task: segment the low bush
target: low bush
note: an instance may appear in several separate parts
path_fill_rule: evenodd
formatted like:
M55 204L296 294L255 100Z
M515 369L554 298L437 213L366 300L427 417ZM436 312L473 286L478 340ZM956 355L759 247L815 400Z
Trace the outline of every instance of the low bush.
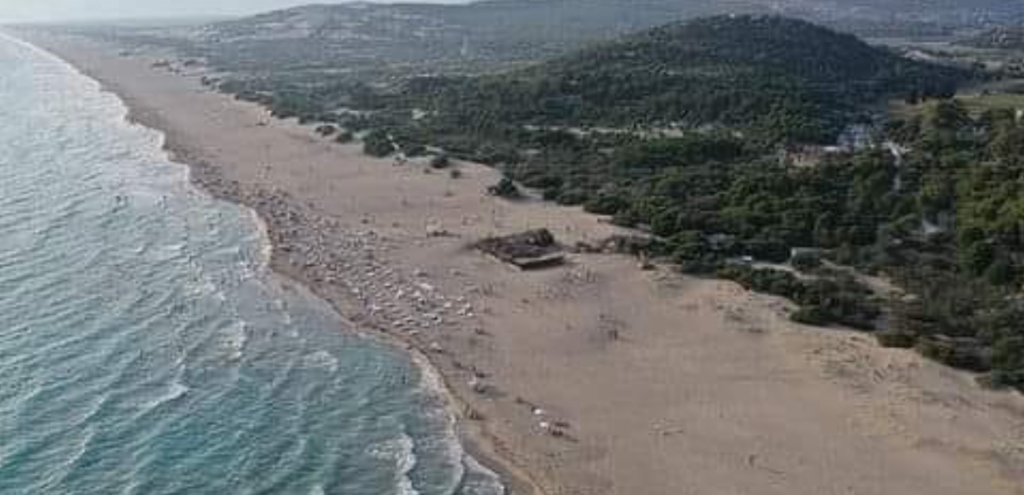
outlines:
M488 191L491 195L507 199L519 199L524 196L516 184L509 177L502 177L502 179L496 184L488 188Z

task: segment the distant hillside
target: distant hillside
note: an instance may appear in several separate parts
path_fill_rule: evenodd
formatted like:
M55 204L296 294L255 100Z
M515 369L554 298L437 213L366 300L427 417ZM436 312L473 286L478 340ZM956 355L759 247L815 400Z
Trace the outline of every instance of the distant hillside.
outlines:
M346 36L353 27L385 20L391 25L370 27L367 32L386 37L413 26L432 25L459 30L463 34L497 38L513 37L538 38L610 37L624 32L641 30L669 22L716 14L769 13L803 18L840 28L844 21L862 24L867 21L889 24L901 21L911 24L930 23L948 26L978 26L987 23L1006 24L1024 19L1024 4L1002 0L656 0L483 0L464 4L379 4L357 3L334 5L314 5L279 11L211 26L212 32L219 35L244 36L265 34L284 35L323 34L333 37ZM428 36L430 32L422 31L419 36Z
M1024 50L1024 25L1019 25L1015 26L1011 26L995 28L985 32L968 40L966 44L977 47L984 48L1009 49L1016 50Z
M272 37L276 39L299 37L344 39L362 35L384 38L404 35L427 38L435 34L430 28L444 28L486 38L564 38L572 36L615 36L615 31L644 29L651 26L680 19L719 13L735 13L754 10L766 10L764 0L723 0L712 2L697 0L486 0L464 4L357 3L332 5L313 5L277 11L209 26L209 34L230 38L253 37Z
M356 62L372 57L392 64L415 63L422 66L434 62L453 63L504 62L520 60L534 60L558 54L596 40L609 39L670 21L717 13L765 11L761 0L722 0L714 2L690 0L492 0L462 5L426 4L366 4L314 5L273 12L208 26L198 31L196 37L218 66L230 69L307 68Z
M1011 0L789 0L781 2L794 11L800 10L811 13L817 12L816 18L820 20L847 18L852 19L894 20L926 22L955 27L979 26L988 23L1006 24L1024 19L1024 3Z
M1024 19L1024 3L995 0L759 0L487 0L463 4L376 4L360 3L298 7L207 26L195 33L200 45L220 67L239 70L274 67L301 69L362 62L371 56L396 64L411 63L422 66L437 62L469 64L533 60L560 54L595 41L612 39L674 21L721 14L775 14L806 19L841 30L880 36L939 34L956 27L1003 23Z
M870 46L851 35L841 34L803 21L774 16L717 16L656 28L520 71L481 78L442 78L417 80L410 87L411 98L428 103L439 115L485 127L492 124L481 119L538 125L653 126L684 126L716 125L739 129L764 140L829 142L866 107L892 95L951 95L966 75L957 70L908 60L885 50Z

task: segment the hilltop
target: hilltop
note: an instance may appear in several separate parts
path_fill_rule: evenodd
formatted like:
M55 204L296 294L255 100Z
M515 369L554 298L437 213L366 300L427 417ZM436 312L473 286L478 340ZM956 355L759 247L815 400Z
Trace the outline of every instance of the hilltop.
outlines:
M713 2L694 0L485 0L462 4L386 4L356 3L336 5L314 5L278 11L209 26L208 34L235 38L258 37L270 34L275 38L300 37L343 39L357 32L382 39L399 38L407 34L433 40L440 30L482 41L511 42L515 40L545 43L568 42L584 39L611 38L625 33L639 31L670 22L720 14L767 13L802 18L842 29L847 22L850 27L892 27L902 24L915 29L927 24L937 28L976 26L988 23L1005 24L1020 20L1024 14L1024 7L1000 0L977 0L970 2L951 0L718 0Z
M474 78L422 78L411 83L405 97L418 106L431 110L440 119L465 122L480 128L494 128L494 121L533 125L626 127L631 126L692 128L709 125L739 130L755 139L767 141L831 142L849 124L886 96L913 94L927 96L951 95L965 74L957 70L908 60L886 50L869 45L851 35L842 34L804 21L774 16L718 16L667 25L602 44L522 70Z

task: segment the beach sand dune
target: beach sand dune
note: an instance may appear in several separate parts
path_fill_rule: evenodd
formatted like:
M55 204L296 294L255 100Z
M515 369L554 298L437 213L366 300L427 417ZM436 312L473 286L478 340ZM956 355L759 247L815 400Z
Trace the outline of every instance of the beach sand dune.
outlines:
M603 238L617 229L582 211L531 201L510 203L484 194L499 174L478 164L460 163L462 178L425 171L425 165L368 158L356 146L332 144L293 122L268 120L265 110L203 89L196 74L175 75L151 66L152 58L118 56L118 49L79 40L37 37L32 40L68 60L126 99L137 121L167 132L169 150L193 167L194 179L215 194L251 205L264 219L275 245L274 268L306 284L356 322L378 329L423 352L447 381L465 417L460 426L471 448L515 482L518 491L565 495L757 495L890 494L975 495L1024 493L1024 402L1019 395L981 390L969 375L926 361L907 351L880 349L869 335L805 327L787 321L788 304L775 298L752 294L731 283L682 277L665 268L641 271L634 259L619 255L572 254L564 267L523 273L466 247L480 237L546 227L565 243Z

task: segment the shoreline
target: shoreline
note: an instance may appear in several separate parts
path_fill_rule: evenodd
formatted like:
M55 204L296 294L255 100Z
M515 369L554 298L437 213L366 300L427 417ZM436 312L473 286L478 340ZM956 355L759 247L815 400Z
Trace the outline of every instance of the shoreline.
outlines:
M452 422L452 431L463 450L463 455L470 457L497 476L505 488L505 493L523 495L548 495L525 471L499 454L484 426L472 427L463 413L469 406L448 383L446 378L427 353L415 343L372 325L360 324L348 317L336 299L319 295L315 284L309 284L296 277L287 266L279 261L282 255L273 239L273 233L265 215L242 194L238 192L237 185L223 186L222 178L207 164L198 163L189 158L190 152L186 147L173 144L172 135L154 114L140 113L139 106L109 81L89 72L88 67L82 67L41 46L18 37L9 37L9 40L23 44L61 61L83 76L98 83L102 91L115 95L126 110L124 118L127 123L142 126L158 133L162 138L161 148L169 161L187 168L187 182L199 191L218 201L224 201L245 209L250 213L261 238L263 261L271 276L286 285L292 285L330 306L343 326L339 331L353 332L372 339L406 353L410 362L419 369L423 387L444 401Z
M968 377L902 352L880 349L861 334L800 327L785 319L786 304L774 298L750 294L729 283L694 280L671 274L641 272L626 258L575 255L567 267L539 273L516 272L464 249L468 239L542 224L570 240L594 238L610 231L593 216L546 204L507 205L481 196L494 174L475 164L465 164L468 178L457 182L361 156L357 147L322 142L308 130L277 119L257 126L260 110L195 86L190 76L156 72L144 59L119 58L97 47L63 47L64 52L32 42L100 84L126 104L129 120L161 132L170 160L188 166L190 183L214 197L254 211L272 252L268 267L279 277L328 302L352 330L407 350L413 362L441 384L465 452L499 475L506 485L520 495L587 494L775 493L818 494L842 484L865 494L931 492L938 493L1021 494L1024 458L999 442L1024 440L1024 402L1020 398L978 390ZM398 315L442 312L443 304L472 305L472 317L448 311L440 323L391 318L379 293L392 293L383 280L397 280L401 287L431 286L424 298L396 309ZM571 423L569 440L548 436L541 420ZM437 221L454 231L453 238L424 236L421 229ZM476 393L468 383L478 377L498 392L492 396ZM620 343L605 339L608 324L626 337ZM955 472L969 464L970 473Z
M296 277L293 271L279 261L282 255L273 239L273 232L264 215L232 186L220 187L221 179L209 165L195 162L188 157L190 152L186 147L175 146L169 133L153 115L139 115L138 106L108 82L56 54L29 42L30 45L60 59L84 76L99 83L102 91L115 95L127 110L125 121L148 128L163 136L162 150L167 153L168 159L187 168L189 184L216 200L228 202L251 212L269 256L264 261L272 276L287 284L295 285L329 305L345 325L339 331L351 331L376 340L406 353L410 361L419 368L422 381L433 380L437 387L422 385L444 400L453 421L453 431L464 450L464 455L469 456L497 475L508 493L523 495L548 495L525 471L496 452L493 439L487 435L485 426L472 428L465 417L466 401L459 397L427 353L415 343L371 325L357 323L348 317L337 300L319 295L315 284L309 284Z
M351 331L376 340L406 353L410 361L419 368L422 380L434 379L439 388L422 385L444 400L453 419L453 431L464 450L464 455L469 456L497 475L506 489L506 493L522 495L548 495L527 473L496 452L492 445L493 440L484 433L485 427L469 428L464 414L467 404L456 393L426 352L415 343L371 325L358 323L347 316L343 305L335 299L321 295L315 285L302 281L286 264L279 262L283 254L273 240L273 233L266 219L257 207L247 202L245 197L234 192L232 188L224 189L212 186L220 180L209 181L213 175L206 175L205 179L197 175L197 168L203 167L202 173L211 174L208 166L194 163L182 155L188 151L171 145L166 131L144 117L139 117L130 102L120 93L107 87L106 83L67 62L88 77L99 82L104 89L117 96L128 109L127 120L162 133L165 139L163 147L171 161L188 167L188 181L198 189L218 200L229 202L252 212L268 252L267 267L273 276L289 284L293 284L329 305L345 325L339 331ZM349 304L355 304L354 300L345 302Z

